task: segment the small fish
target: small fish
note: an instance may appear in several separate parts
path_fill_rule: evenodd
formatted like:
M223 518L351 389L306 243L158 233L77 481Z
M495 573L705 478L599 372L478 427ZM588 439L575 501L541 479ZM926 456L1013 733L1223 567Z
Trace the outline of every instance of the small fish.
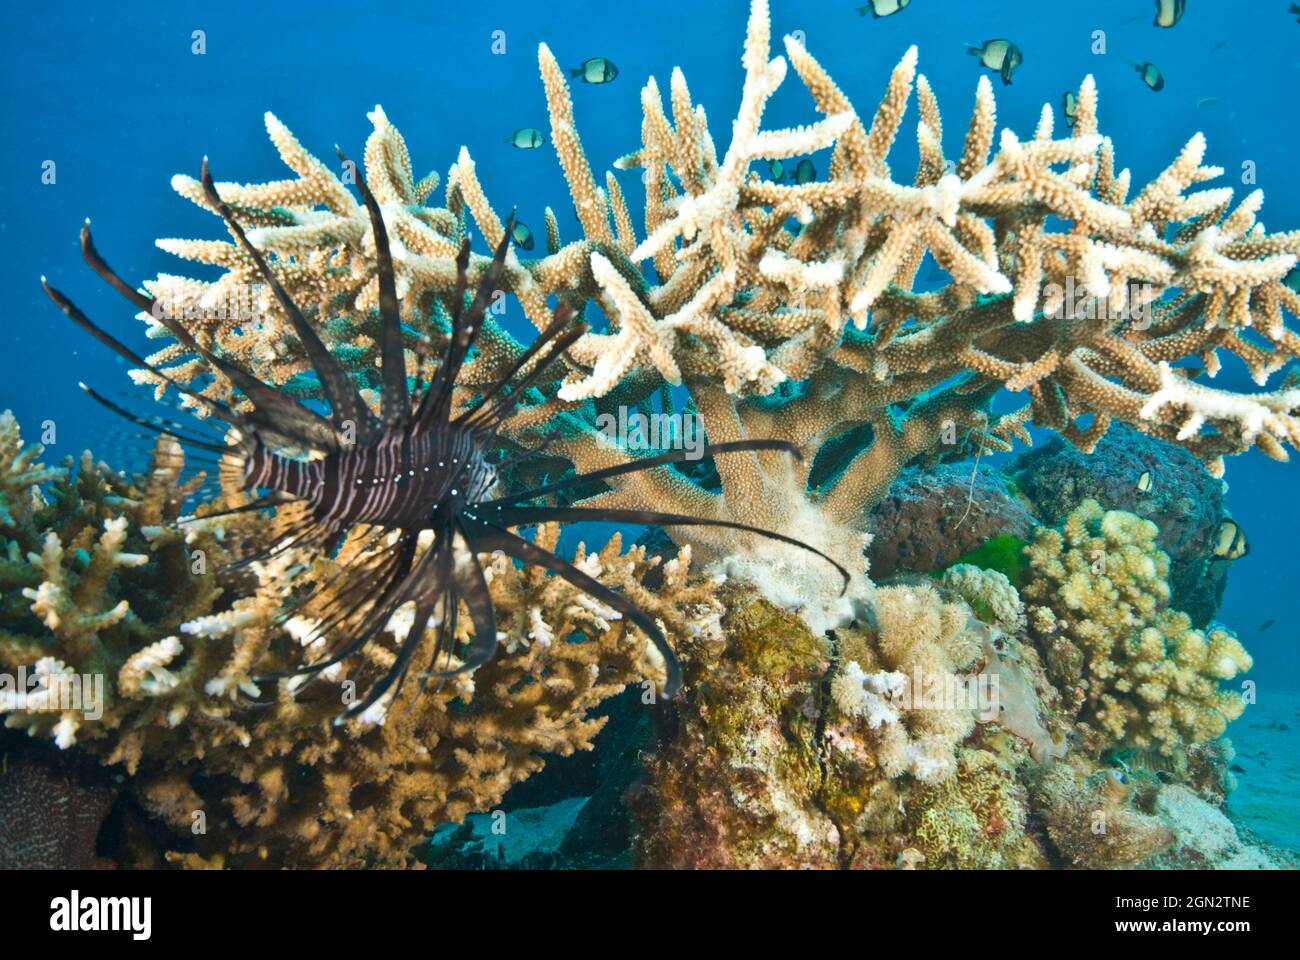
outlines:
M569 75L574 78L581 78L584 83L595 84L601 84L613 81L618 76L618 70L612 61L602 57L597 57L584 60L579 67L569 69Z
M1270 618L1263 622L1258 628L1258 632L1262 633L1276 624L1276 619Z
M521 128L505 138L505 142L510 144L519 149L534 149L544 145L545 137L541 131L535 128Z
M1216 44L1210 49L1210 53L1215 53L1225 48L1229 44L1229 40L1223 40Z
M1198 109L1208 106L1216 105L1221 102L1220 98L1212 96L1200 98L1196 101L1195 106Z
M889 16L899 12L908 6L911 0L870 0L866 4L857 8L859 16L865 16L869 13L877 19Z
M529 251L533 250L535 245L534 237L530 228L521 221L516 221L511 232L512 237L514 241L522 250Z
M1065 92L1063 99L1063 112L1068 126L1072 128L1075 124L1077 111L1077 95L1073 92Z
M793 175L794 183L801 185L806 184L812 181L816 178L816 171L814 165L810 159L805 157L797 165Z
M1145 470L1139 476L1136 485L1137 491L1142 494L1150 494L1154 485L1153 473L1149 470Z
M1161 91L1164 87L1165 83L1162 73L1153 63L1147 62L1140 64L1134 64L1137 71L1141 76L1143 81L1152 91L1157 92Z
M1163 28L1172 28L1181 20L1185 12L1186 0L1156 0L1156 11L1154 25Z
M1022 65L1024 57L1020 49L1013 41L1005 39L992 39L984 42L982 46L967 45L967 52L971 55L980 57L981 63L989 69L999 72L1004 85L1010 85L1013 71Z
M1216 532L1213 553L1214 557L1226 560L1237 560L1247 555L1250 549L1248 540L1244 532L1236 522L1230 519L1225 519L1220 524Z
M1300 266L1292 268L1282 279L1282 283L1291 290L1300 294Z
M770 160L769 167L769 171L772 181L779 183L785 179L785 170L783 162L778 159Z

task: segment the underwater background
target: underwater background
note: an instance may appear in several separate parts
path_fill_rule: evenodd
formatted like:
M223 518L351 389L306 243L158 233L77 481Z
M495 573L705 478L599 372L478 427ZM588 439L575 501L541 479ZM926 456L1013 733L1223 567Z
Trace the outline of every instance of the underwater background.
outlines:
M112 11L81 3L6 3L0 11L0 130L0 280L11 293L0 327L0 409L11 409L34 440L39 423L54 420L58 436L45 455L50 463L89 447L113 463L106 439L119 425L77 389L79 379L115 397L129 390L125 364L71 327L39 289L42 273L112 331L143 352L146 342L129 309L87 272L77 252L77 229L91 216L101 248L123 277L139 278L180 271L180 263L153 245L158 237L216 237L220 229L209 214L180 198L167 185L176 172L195 176L206 153L216 178L258 183L284 175L261 118L270 109L319 157L336 144L355 157L371 128L365 114L379 102L410 144L412 157L445 173L462 144L471 148L486 193L539 230L548 204L572 233L569 193L551 149L517 150L504 140L519 127L547 128L546 104L537 71L536 44L545 40L565 67L600 56L617 63L619 77L608 84L572 84L577 118L593 168L601 171L640 142L639 86L652 74L662 82L680 65L722 144L740 95L740 50L747 0L643 3L583 1L292 5L234 0L218 3L126 2ZM774 36L796 31L861 109L872 106L891 67L911 43L952 125L946 137L956 143L982 67L964 48L993 37L1013 37L1025 54L1012 86L997 85L998 121L1028 138L1044 101L1056 106L1087 72L1098 79L1102 128L1140 184L1158 173L1197 129L1209 140L1207 161L1228 171L1218 184L1265 190L1264 220L1271 230L1300 228L1300 130L1294 122L1295 91L1300 88L1300 25L1283 0L1192 1L1176 30L1155 29L1151 1L915 0L897 16L860 17L852 0L773 0ZM1233 564L1218 619L1232 627L1253 655L1261 705L1276 691L1300 692L1300 514L1297 470L1253 452L1227 462L1228 508L1250 538L1250 553ZM798 82L786 82L770 106L769 126L797 124L810 116L807 93ZM1300 746L1290 733L1258 749L1296 768ZM908 172L915 162L914 116L895 147L897 169ZM1245 369L1230 361L1215 385L1251 390ZM1145 60L1159 65L1166 86L1153 93L1133 68ZM1268 839L1300 849L1283 816L1262 809L1277 828ZM1228 733L1242 750L1256 717L1249 712ZM1253 766L1247 766L1235 804L1250 805ZM622 177L633 211L642 206L639 180ZM1097 30L1105 30L1106 54L1091 52ZM504 31L505 53L493 52L494 31ZM47 160L55 164L56 182L42 182ZM204 52L192 51L201 30Z

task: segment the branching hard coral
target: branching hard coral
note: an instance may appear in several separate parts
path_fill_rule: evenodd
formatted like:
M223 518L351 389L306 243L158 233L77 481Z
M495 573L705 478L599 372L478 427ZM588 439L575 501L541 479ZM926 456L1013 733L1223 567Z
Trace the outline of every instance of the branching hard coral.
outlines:
M362 663L340 664L306 688L298 677L275 682L256 707L239 696L255 691L254 677L290 671L309 655L295 637L314 638L304 626L323 614L338 569L366 552L371 537L357 529L333 558L296 550L254 567L250 577L218 576L242 537L278 537L293 518L203 517L234 501L224 499L199 508L199 522L175 526L186 490L174 483L182 468L176 450L163 440L147 478L130 483L85 458L75 481L35 464L39 448L10 459L1 484L17 523L0 526L9 572L29 586L28 612L6 611L0 639L0 662L8 669L104 677L102 709L47 710L37 691L6 705L6 724L88 753L131 775L130 785L143 807L175 830L174 861L192 865L332 866L403 861L412 845L437 824L492 807L512 785L544 766L544 757L586 749L603 723L588 711L632 681L665 669L632 625L564 582L493 557L487 567L506 648L489 665L421 695L416 685L356 721L333 724L361 674L388 666L404 625L397 617L390 642L372 645ZM578 552L575 563L598 581L631 596L676 639L714 628L719 611L709 583L688 583L689 550L663 565L661 587L649 591L641 581L658 562L638 547L623 553L618 537L598 553ZM4 420L6 449L21 449L16 427ZM554 548L558 531L546 526L536 536L540 546ZM42 482L39 496L22 489L34 477ZM325 586L304 605L290 602Z
M982 78L960 153L948 156L938 104L912 48L895 68L875 113L861 116L819 62L793 37L772 57L768 0L753 0L744 47L742 94L730 141L721 155L680 71L674 71L666 94L652 77L642 90L642 144L614 166L642 171L647 188L641 235L634 232L624 192L612 174L600 185L582 146L566 81L548 47L538 51L555 147L583 234L564 244L554 215L547 218L547 255L532 261L510 257L501 283L540 330L551 316L546 300L595 301L610 319L608 332L590 332L568 350L566 374L541 384L510 427L517 436L559 432L551 451L583 471L625 462L632 455L594 430L594 412L620 403L645 410L664 383L683 383L713 442L759 437L788 439L805 453L801 465L764 452L719 461L716 493L671 468L616 479L593 503L624 508L647 504L717 518L742 518L808 542L862 572L867 508L881 498L902 465L920 458L953 459L1025 438L1030 419L1089 450L1116 420L1189 449L1218 473L1223 457L1255 446L1279 460L1300 438L1300 388L1292 377L1270 392L1240 394L1187 380L1173 365L1195 356L1215 375L1223 353L1239 358L1261 386L1300 351L1283 315L1300 310L1300 296L1280 282L1300 254L1300 232L1268 234L1257 220L1263 194L1255 190L1234 207L1229 189L1192 189L1222 172L1204 164L1205 140L1198 133L1160 176L1138 190L1098 127L1096 85L1084 78L1072 132L1060 138L1049 106L1029 140L997 127L993 87ZM270 136L296 177L266 184L217 186L283 283L364 386L374 385L377 356L377 279L373 230L341 179L268 114ZM445 180L445 206L428 205L438 178L415 179L405 144L381 108L375 108L364 170L392 242L410 366L446 333L437 299L456 282L452 259L471 217L489 245L505 231L463 149ZM305 360L283 336L284 318L235 243L170 240L163 248L227 271L212 283L167 275L147 286L163 305L198 317L199 337L252 365L259 375L310 395ZM756 549L751 537L734 531L702 530L691 534L702 561L733 557L772 592L801 572L799 559ZM765 106L792 66L822 117L794 129L763 129ZM479 358L467 367L462 400L506 370L524 349L490 319ZM829 179L791 186L765 181L750 167L754 161L787 159L823 148L830 148ZM894 180L887 160L915 90L921 162L910 186ZM173 343L151 358L184 380L200 370L184 349ZM830 463L815 490L808 480L819 451L851 432L859 439ZM817 586L799 583L813 619L844 620ZM1028 394L1028 402L1011 414L991 416L987 401L1001 388ZM915 279L927 255L950 276L941 290L919 290ZM176 190L208 207L196 181L178 176ZM231 386L218 376L206 392L228 396Z
M1078 714L1088 744L1095 750L1116 746L1155 751L1178 762L1191 746L1218 738L1245 707L1240 694L1219 686L1251 668L1252 660L1235 637L1224 629L1194 630L1186 614L1168 609L1168 556L1155 546L1156 525L1124 511L1104 511L1096 501L1084 500L1058 530L1041 529L1026 550L1031 570L1023 594L1052 678Z

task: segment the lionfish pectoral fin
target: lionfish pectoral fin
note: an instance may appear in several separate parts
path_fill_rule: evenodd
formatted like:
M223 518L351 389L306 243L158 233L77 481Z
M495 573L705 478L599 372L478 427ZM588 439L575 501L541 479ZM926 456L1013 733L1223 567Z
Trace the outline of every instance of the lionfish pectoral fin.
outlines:
M449 580L453 588L452 605L459 597L466 605L474 632L463 658L461 666L450 672L457 673L473 670L491 660L497 649L497 629L494 607L485 575L472 544L469 530L461 526L461 540L454 545L455 554ZM455 643L454 635L449 642Z
M557 481L504 497L481 502L477 507L512 506L551 493L564 491L594 481L603 480L610 477L641 471L686 460L727 453L757 451L780 451L792 453L797 459L803 460L799 450L790 442L778 440L745 440L703 445L699 450L678 449L659 455L571 476Z
M321 659L284 673L264 675L257 680L280 680L300 676L317 675L358 652L381 632L398 608L409 599L408 580L412 572L417 545L417 537L407 536L400 541L394 554L392 570L366 570L351 584L346 584L335 590L326 616L313 632L313 636L323 636L345 625L348 620L365 610L370 610L345 643ZM346 571L331 578L326 586L332 586ZM360 591L360 599L349 599L358 587Z
M241 248L254 262L288 318L320 381L331 410L333 426L339 430L347 430L350 423L358 438L365 439L378 434L378 422L365 403L340 362L332 354L271 270L264 256L249 240L242 226L237 222L231 209L219 196L210 172L208 161L205 156L201 171L201 181L207 202L221 217Z
M498 550L525 563L549 570L598 601L620 613L644 632L665 661L666 675L663 695L672 699L680 689L682 682L680 665L675 654L655 621L624 596L620 595L570 563L505 529L486 523L479 522L470 528L474 549L487 551Z
M404 683L415 655L420 647L420 640L430 619L434 615L436 604L430 600L417 603L410 632L399 648L394 662L384 674L370 686L365 697L345 711L344 718L350 718L362 714L376 704L391 690L395 701Z

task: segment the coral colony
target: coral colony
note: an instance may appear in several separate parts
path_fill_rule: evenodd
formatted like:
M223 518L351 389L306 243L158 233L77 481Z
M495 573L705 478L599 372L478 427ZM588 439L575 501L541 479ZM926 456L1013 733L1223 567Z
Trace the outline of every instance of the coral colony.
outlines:
M641 88L642 143L612 166L643 173L647 200L639 228L613 171L598 181L581 143L565 72L544 44L538 54L550 132L582 232L567 239L548 207L543 256L522 259L464 148L445 176L416 177L403 137L376 106L358 195L269 113L265 125L292 177L254 186L175 176L177 193L223 218L230 240L159 240L164 251L225 271L214 281L164 274L127 293L159 346L130 375L199 419L188 435L162 422L150 468L132 479L84 455L78 469L43 466L10 415L0 419L0 664L38 682L0 694L6 724L123 773L140 815L172 831L167 852L125 842L122 863L246 867L383 865L417 863L434 828L489 809L552 758L591 748L612 698L631 684L679 720L648 752L632 808L631 863L646 866L896 867L1111 866L1197 863L1185 825L1217 831L1216 863L1259 866L1269 854L1238 839L1219 808L1232 783L1225 729L1244 709L1251 658L1228 628L1173 606L1171 558L1139 512L1081 498L1022 538L1002 535L971 555L873 582L866 557L894 534L871 519L901 475L1007 450L1043 426L1079 450L1156 441L1201 460L1217 488L1226 457L1255 448L1280 461L1300 442L1300 381L1269 382L1300 350L1283 314L1300 315L1300 294L1282 282L1300 255L1300 233L1268 233L1256 219L1263 195L1198 185L1219 176L1198 133L1151 183L1136 186L1098 126L1098 89L1086 76L1075 94L1071 129L1046 105L1030 138L997 128L993 85L981 76L964 136L947 133L914 47L895 66L876 110L864 116L794 37L773 53L767 0L753 0L744 44L741 104L722 153L681 72ZM286 469L317 470L351 419L373 430L403 421L408 382L443 388L444 419L465 418L504 389L510 401L481 447L480 501L547 495L549 506L507 510L519 533L482 534L476 518L423 537L389 529L379 512L355 514L324 537L304 536L312 504L260 499L241 471L249 452L216 428L256 435ZM648 516L669 536L587 550L544 568L515 564L556 550L558 526L585 510L615 519ZM356 601L353 573L386 570L396 553L405 567L445 565L433 588ZM815 108L804 127L765 129L764 107L792 69ZM514 298L540 335L519 343L480 302L498 288ZM888 157L914 103L920 162L909 183L893 175ZM775 183L759 173L830 148L827 178ZM1260 390L1238 394L1212 385L1225 352L1247 366ZM63 684L107 676L98 712L69 708ZM939 290L915 289L927 257L946 274ZM604 333L578 326L590 301L609 319ZM448 667L403 684L406 668L440 660ZM1011 412L992 412L999 391L1019 401ZM472 225L487 248L462 253ZM311 414L268 417L277 402ZM467 353L466 316L479 328Z

